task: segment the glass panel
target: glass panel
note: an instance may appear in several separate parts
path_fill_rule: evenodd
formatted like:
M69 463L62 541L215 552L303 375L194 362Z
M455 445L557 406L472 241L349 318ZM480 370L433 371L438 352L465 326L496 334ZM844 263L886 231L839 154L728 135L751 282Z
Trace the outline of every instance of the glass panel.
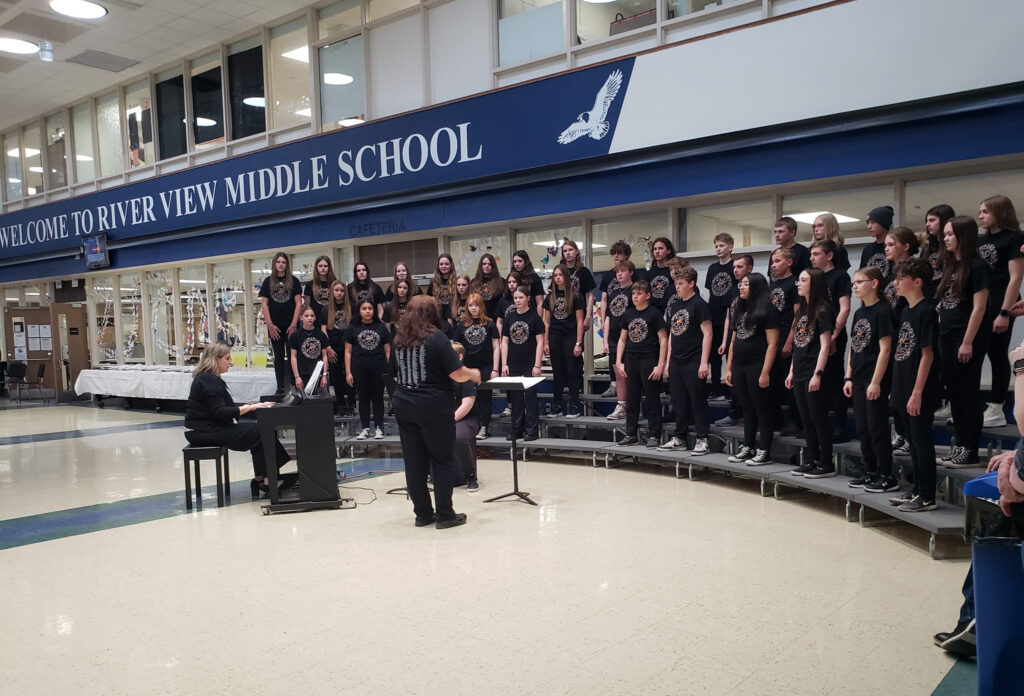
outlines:
M612 262L609 253L610 246L620 240L629 244L632 250L631 260L639 268L645 268L651 260L649 247L653 239L669 235L666 211L656 211L651 213L630 217L593 221L592 226L593 251L591 257L593 263L588 263L585 257L584 262L595 274L595 281L599 283L601 279L597 274L611 269Z
M577 37L579 42L583 43L597 39L605 38L643 27L655 25L657 21L656 0L622 0L610 2L596 3L585 0L577 0Z
M259 292L262 281L271 273L271 261L273 252L267 254L250 258L250 283L249 290L252 301L253 340L255 344L251 347L250 354L253 367L267 367L270 356L270 342L266 325L264 321L261 309L261 300ZM269 366L272 367L272 359Z
M313 279L315 258L328 252L322 250L318 250L291 255L292 270L293 274L303 285ZM378 275L377 269L373 271Z
M96 321L93 333L93 342L100 363L117 363L117 340L115 334L115 328L114 309L117 296L115 289L115 276L97 276L92 279L90 291L90 301L94 305Z
M306 19L301 17L271 30L270 48L271 56L271 77L273 104L273 124L276 129L310 122L311 112L309 90L309 52Z
M72 107L72 121L75 155L75 175L78 182L88 181L96 178L96 169L94 161L96 155L93 135L91 111L89 102Z
M156 102L158 121L158 135L161 159L171 158L187 153L186 117L184 91L184 80L181 70L173 70L156 75Z
M122 337L121 337L124 362L129 363L145 363L144 341L145 337L142 328L142 301L141 274L125 274L118 277L119 287Z
M244 310L245 296L244 267L241 260L215 264L213 268L214 296L214 304L216 316L216 340L227 343L232 346L232 365L242 367L247 365Z
M3 135L3 146L6 177L5 186L5 200L9 202L22 200L23 183L20 141L20 135L16 132Z
M512 255L518 250L526 250L537 273L545 282L545 289L552 271L561 261L561 242L568 238L574 240L582 249L584 240L583 229L579 226L568 226L566 227L548 228L537 230L517 230L515 235L516 243L515 248L508 256L509 267L501 269L506 274L511 268ZM557 253L549 253L552 248L557 249Z
M720 5L725 6L739 0L668 0L667 5L667 18L673 18L701 11L709 8L713 8Z
M148 78L128 86L125 90L126 119L125 124L128 135L128 142L129 148L128 163L129 169L141 166L152 160L153 140L151 106L151 101Z
M149 295L150 311L150 324L149 336L151 340L152 359L155 364L178 364L173 315L174 309L172 279L172 272L168 269L156 271L151 271L146 274L147 290Z
M220 51L216 51L205 55L192 62L191 82L193 115L194 115L193 132L197 150L224 141L223 105L221 87Z
M730 233L735 241L735 248L737 252L746 247L773 244L774 240L770 201L738 203L687 209L685 219L685 251L713 252L714 246L713 238L720 233ZM633 260L639 267L637 260L638 252L634 249Z
M266 116L263 74L263 54L260 36L256 36L229 46L228 67L229 94L232 124L232 138L237 139L264 132L266 128Z
M924 231L924 220L928 209L940 204L950 205L957 214L976 216L981 201L993 195L1003 195L1016 202L1016 209L1022 208L1022 192L1024 192L1024 169L959 177L908 182L905 189L905 199L906 203L903 224L920 231Z
M9 286L4 289L4 301L6 305L15 306L20 306L20 289L16 286Z
M559 52L564 49L564 14L561 0L499 0L498 32L499 36L499 64L503 66L524 62L539 57Z
M24 288L24 299L23 306L49 306L50 302L50 298L46 290L48 283L41 285L26 285Z
M369 19L374 20L404 9L418 5L418 0L370 0L369 5Z
M328 131L347 126L356 125L363 122L365 118L365 91L363 43L362 36L357 36L320 48L320 78L322 130Z
M465 273L474 278L477 271L481 255L485 253L493 254L499 272L506 273L511 267L511 252L508 248L508 234L504 229L493 231L480 231L472 235L449 239L449 251L455 263L457 274ZM531 259L536 260L536 255L530 250Z
M67 186L66 163L66 139L65 116L63 112L46 118L47 160L49 170L46 177L46 189L51 190Z
M121 120L119 116L118 94L114 92L97 98L96 103L97 123L99 139L100 167L101 177L121 173L124 169L123 147L121 133Z
M361 26L361 17L360 0L342 0L318 11L318 32L320 40L349 35Z
M25 171L24 181L25 185L24 191L26 196L38 194L43 192L43 172L41 150L41 137L39 125L33 125L24 129L23 135Z
M187 266L180 269L179 274L180 306L184 337L184 348L185 362L189 364L197 362L203 347L210 342L210 331L207 299L206 265Z
M840 229L845 239L869 236L866 230L866 218L870 210L880 206L893 205L893 190L890 185L845 191L840 191L798 196L786 196L783 201L783 214L795 218L798 222L797 242L807 243L812 239L811 226L815 217L823 212L830 212L836 216L840 224Z

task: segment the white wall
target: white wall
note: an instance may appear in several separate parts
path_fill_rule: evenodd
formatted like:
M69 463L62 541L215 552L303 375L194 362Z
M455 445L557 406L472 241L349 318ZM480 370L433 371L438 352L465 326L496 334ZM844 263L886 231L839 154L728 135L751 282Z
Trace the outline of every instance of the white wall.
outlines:
M397 21L384 24L367 32L369 48L368 76L370 87L370 118L378 118L422 107L425 103L423 29L421 15L417 13Z
M491 24L493 20L492 3L475 0L454 0L448 3L431 8L428 13L430 73L430 99L433 104L492 89L493 85L493 56Z

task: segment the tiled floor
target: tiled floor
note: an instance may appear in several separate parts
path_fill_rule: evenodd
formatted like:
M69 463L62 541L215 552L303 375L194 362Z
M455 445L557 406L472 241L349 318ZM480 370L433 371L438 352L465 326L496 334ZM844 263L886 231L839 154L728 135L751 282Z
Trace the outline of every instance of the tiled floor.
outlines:
M357 509L263 517L258 504L236 493L234 506L218 509L210 487L203 512L184 514L179 416L64 406L0 411L0 536L37 521L62 530L56 511L78 508L99 527L130 499L157 512L134 523L0 550L0 694L228 694L718 694L761 696L860 693L930 694L954 664L929 638L955 620L966 561L936 561L895 533L848 524L829 500L780 501L761 497L749 483L719 479L692 482L655 469L605 469L577 463L532 461L521 464L521 479L540 507L511 502L484 504L482 499L511 489L511 468L506 460L481 461L481 493L456 492L456 508L470 515L467 526L444 531L414 527L409 501L383 491L404 484L400 472L352 482L368 489L346 491L361 503ZM232 454L232 476L242 484L250 475L248 455ZM26 443L18 436L58 432L75 435Z

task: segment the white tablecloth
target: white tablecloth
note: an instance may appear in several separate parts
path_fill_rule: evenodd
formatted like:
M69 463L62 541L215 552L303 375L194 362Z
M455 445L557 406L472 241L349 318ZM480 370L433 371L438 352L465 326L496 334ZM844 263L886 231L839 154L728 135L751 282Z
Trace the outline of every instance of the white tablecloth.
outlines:
M75 391L79 394L91 393L97 395L169 400L187 400L193 376L191 368L181 370L161 368L151 369L128 367L123 369L98 369L82 370L76 380ZM274 371L270 369L230 369L223 377L236 403L249 403L258 401L260 396L272 394L277 389Z

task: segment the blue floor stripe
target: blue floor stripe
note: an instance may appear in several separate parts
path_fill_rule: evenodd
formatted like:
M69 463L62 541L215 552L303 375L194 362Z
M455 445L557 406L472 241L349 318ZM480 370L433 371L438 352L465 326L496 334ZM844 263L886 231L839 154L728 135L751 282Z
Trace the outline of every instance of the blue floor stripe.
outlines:
M978 668L976 662L969 660L958 660L953 665L947 674L933 692L931 696L978 696Z
M110 529L187 514L183 491L173 492L52 512L0 521L0 550L18 547L71 536ZM338 467L346 476L341 485L403 470L404 462L400 459L359 459ZM231 484L231 505L253 504L248 481L236 481ZM216 485L203 487L203 504L205 509L216 509Z
M94 428L83 430L75 430L4 437L0 437L0 445L11 445L60 440L65 439L86 437L135 432L142 430L151 430L183 427L183 420L177 419L169 421Z

